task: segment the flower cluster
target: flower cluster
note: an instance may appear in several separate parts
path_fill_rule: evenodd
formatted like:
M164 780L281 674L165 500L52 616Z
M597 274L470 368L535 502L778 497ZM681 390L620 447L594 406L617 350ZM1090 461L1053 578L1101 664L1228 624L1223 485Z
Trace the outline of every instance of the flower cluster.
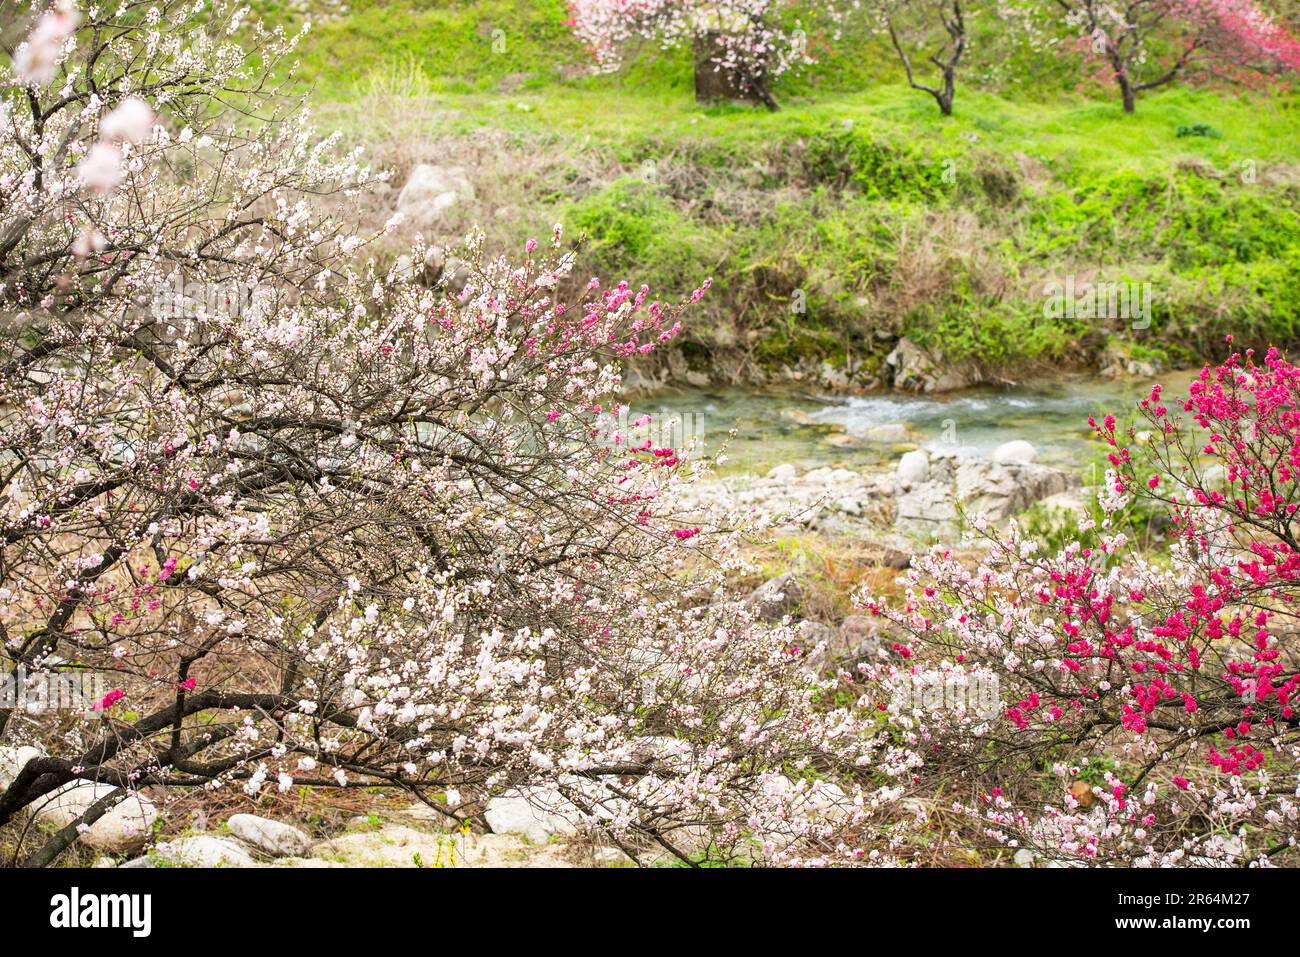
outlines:
M1092 424L1108 446L1111 469L1099 498L1105 518L1080 520L1077 539L1055 554L1043 554L1013 526L1005 536L976 523L987 547L974 567L951 552L936 552L915 563L901 607L864 595L864 602L896 633L895 652L865 667L868 676L891 687L919 667L966 668L996 676L1004 699L1000 715L900 712L914 756L906 769L916 783L938 774L967 793L955 802L993 843L1062 862L1115 861L1143 864L1267 861L1295 846L1300 809L1300 673L1293 626L1297 586L1295 475L1300 459L1300 371L1271 349L1262 366L1238 355L1202 372L1181 402L1168 402L1157 386L1137 409L1144 426L1122 430L1112 415ZM1136 498L1167 512L1177 533L1167 556L1157 563L1137 554L1115 520ZM1045 799L1043 782L1024 770L1039 765L1053 768L1056 796Z

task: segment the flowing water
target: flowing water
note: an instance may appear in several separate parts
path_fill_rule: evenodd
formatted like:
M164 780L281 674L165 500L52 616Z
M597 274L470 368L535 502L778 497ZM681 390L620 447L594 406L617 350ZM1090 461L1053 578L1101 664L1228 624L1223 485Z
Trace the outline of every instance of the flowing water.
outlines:
M1014 439L1026 439L1037 448L1039 461L1082 470L1101 459L1101 449L1086 421L1089 415L1115 414L1122 421L1150 390L1151 381L1062 376L1050 381L1037 381L1011 386L983 386L936 397L889 392L859 397L837 397L810 392L727 389L697 389L668 392L630 403L633 417L649 412L658 422L667 417L679 421L687 434L699 435L705 455L715 456L726 445L723 473L763 473L776 464L789 462L806 469L829 465L853 468L884 465L911 448L950 449L961 455L984 455L1001 443ZM1160 376L1170 398L1186 389L1190 373L1176 373Z

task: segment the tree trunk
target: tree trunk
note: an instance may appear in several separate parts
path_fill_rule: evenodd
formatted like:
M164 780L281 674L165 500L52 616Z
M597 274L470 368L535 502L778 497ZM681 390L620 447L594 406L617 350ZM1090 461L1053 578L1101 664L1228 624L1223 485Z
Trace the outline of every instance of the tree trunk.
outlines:
M1135 92L1131 81L1122 65L1111 59L1114 67L1116 80L1120 88L1124 112L1132 114L1135 110Z
M725 56L726 47L721 40L722 34L718 31L708 31L696 36L694 48L696 100L701 103L729 100L762 103L774 111L778 105L768 89L765 77L751 78L736 70L720 66L719 61Z
M942 93L936 97L942 115L951 117L955 91L955 70L951 68L944 68L944 87Z

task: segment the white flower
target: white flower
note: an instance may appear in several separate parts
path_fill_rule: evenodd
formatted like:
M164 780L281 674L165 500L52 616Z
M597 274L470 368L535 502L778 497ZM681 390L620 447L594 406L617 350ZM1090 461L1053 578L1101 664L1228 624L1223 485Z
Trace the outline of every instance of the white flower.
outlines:
M104 142L97 142L77 167L77 174L85 186L101 194L109 192L121 182L123 178L121 150L115 145Z
M123 101L100 122L100 135L106 139L139 143L148 138L152 132L156 118L152 109L139 97L129 97Z
M14 65L20 79L29 84L43 85L52 81L66 43L75 30L80 20L80 14L73 9L48 11L41 17L28 39L14 54Z

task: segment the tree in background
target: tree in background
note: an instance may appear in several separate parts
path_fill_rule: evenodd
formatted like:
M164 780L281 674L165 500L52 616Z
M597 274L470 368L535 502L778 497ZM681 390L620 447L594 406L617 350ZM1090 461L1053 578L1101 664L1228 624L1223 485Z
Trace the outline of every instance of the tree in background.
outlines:
M909 86L933 96L943 116L951 116L955 91L957 68L968 45L968 30L961 0L889 0L878 11L884 27L904 68ZM926 58L940 74L935 85L926 85L917 78L913 63L913 50L923 54L932 49Z
M628 47L636 41L649 41L666 48L689 44L696 56L696 95L701 101L729 96L756 100L775 110L777 106L770 84L788 71L812 63L806 30L800 23L787 24L802 7L811 15L836 19L836 7L830 3L782 4L774 0L651 0L633 3L622 0L570 0L570 24L579 40L592 51L598 71L618 70Z
M1181 78L1216 78L1238 83L1300 69L1300 47L1285 27L1266 14L1251 0L1130 0L1117 4L1101 0L1055 0L1068 25L1077 32L1077 45L1087 62L1095 65L1117 84L1125 112L1134 112L1138 93L1161 87Z

